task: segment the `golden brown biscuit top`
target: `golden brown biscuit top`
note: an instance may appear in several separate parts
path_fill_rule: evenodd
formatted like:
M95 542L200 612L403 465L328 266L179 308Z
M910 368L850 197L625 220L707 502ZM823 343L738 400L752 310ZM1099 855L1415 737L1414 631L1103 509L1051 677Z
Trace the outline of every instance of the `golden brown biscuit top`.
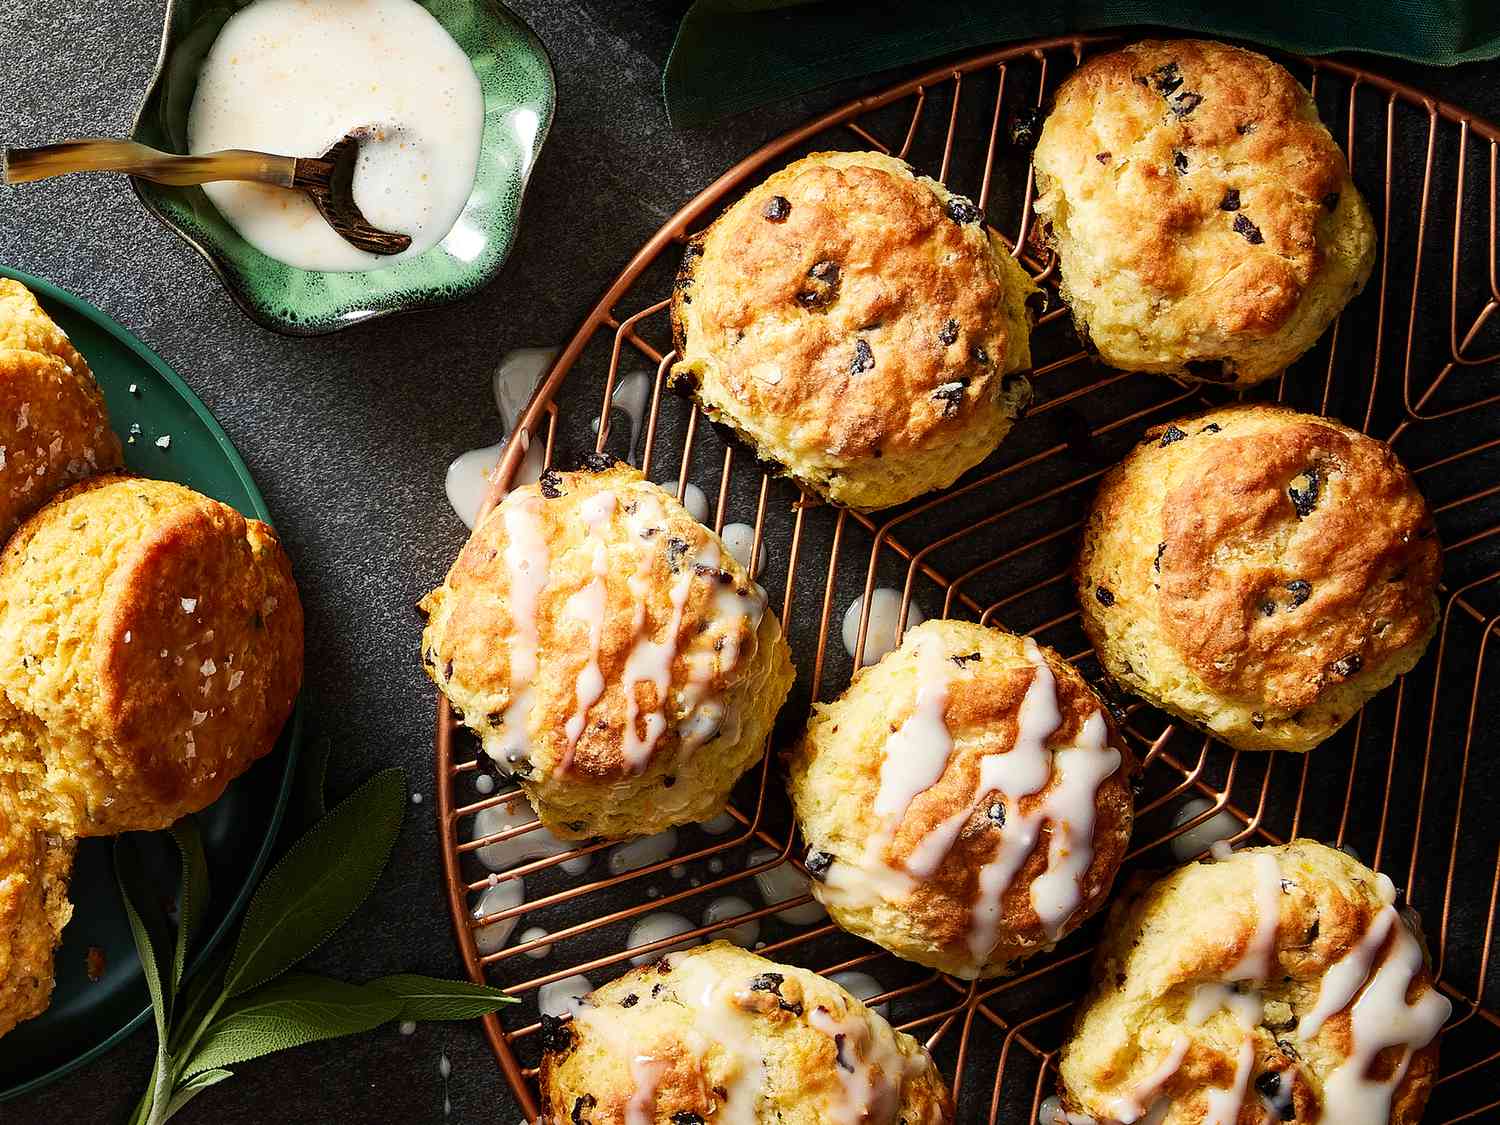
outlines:
M1131 825L1130 759L1095 693L1065 659L1033 642L966 622L944 621L917 625L880 664L860 674L879 697L880 724L889 735L852 764L854 777L839 779L860 793L859 809L868 811L856 838L830 840L833 855L808 859L821 874L829 901L878 894L911 902L910 912L939 945L969 949L976 963L1006 959L1012 947L1039 946L1056 939L1073 920L1099 905L1124 854ZM851 700L860 698L858 683L843 700L837 722L849 726ZM898 683L888 673L910 659L911 677ZM819 733L822 753L837 735Z
M67 484L120 464L120 444L110 427L103 399L86 366L73 370L53 354L0 346L0 542L7 538L19 522ZM5 330L4 310L0 307L0 336Z
M591 1121L741 1120L759 1122L862 1122L871 1125L940 1125L953 1119L951 1101L927 1051L832 982L800 968L773 963L722 941L646 965L594 991L571 1023L543 1017L542 1089L554 1114Z
M1423 636L1432 626L1441 555L1428 509L1410 476L1386 445L1333 422L1277 407L1247 406L1221 410L1150 431L1115 479L1122 484L1140 472L1159 475L1167 481L1157 562L1161 631L1195 673L1217 692L1284 710L1307 706L1326 688L1378 664Z
M1416 1121L1436 1066L1434 1037L1452 1008L1436 991L1419 936L1398 905L1391 881L1336 850L1306 839L1288 845L1244 850L1220 860L1191 863L1157 881L1134 884L1114 906L1096 967L1094 992L1080 1012L1061 1067L1067 1105L1122 1120L1167 1098L1169 1125L1202 1121L1209 1105L1260 1107L1287 1121L1318 1122L1327 1106L1358 1113L1357 1121Z
M1345 158L1319 119L1309 94L1283 67L1257 53L1208 40L1145 41L1089 60L1060 86L1036 153L1037 166L1054 182L1065 182L1071 233L1088 243L1095 257L1089 268L1102 274L1126 269L1156 296L1173 301L1193 300L1221 334L1269 335L1284 325L1325 257L1317 236L1345 190L1352 190Z
M685 360L713 362L733 399L787 431L790 446L815 448L839 461L927 447L963 427L982 404L993 404L1016 341L1008 339L1005 283L994 258L1005 249L992 244L977 207L932 181L915 177L906 163L876 153L823 153L799 161L743 196L687 253L677 295L678 347Z
M70 371L92 382L92 374L87 363L65 334L40 306L35 297L27 287L13 279L0 278L0 349L28 350L54 356Z
M256 758L270 751L300 687L303 642L301 605L285 554L270 527L180 485L134 477L96 477L63 493L22 527L0 557L0 641L9 651L0 668L0 685L15 706L49 729L40 736L66 759L76 752L106 764L106 772L170 814L181 801L200 808ZM87 815L102 822L123 810L101 789Z
M766 606L766 597L712 532L693 519L676 499L633 469L620 465L603 471L547 472L539 483L513 490L475 531L440 588L423 601L430 616L423 657L429 672L482 737L493 758L524 776L550 770L597 780L637 775L655 761L701 745L738 716L725 713L723 694L747 675L757 651L757 628Z
M0 1035L7 1033L16 1022L36 1016L45 1008L52 989L52 951L72 911L65 894L74 850L73 840L49 835L16 777L0 769Z

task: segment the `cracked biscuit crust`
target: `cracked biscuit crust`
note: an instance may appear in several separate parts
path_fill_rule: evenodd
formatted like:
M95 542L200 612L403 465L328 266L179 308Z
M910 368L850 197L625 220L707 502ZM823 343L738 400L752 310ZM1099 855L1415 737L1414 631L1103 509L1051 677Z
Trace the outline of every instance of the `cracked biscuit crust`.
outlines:
M1227 408L1152 428L1134 451L1105 478L1086 526L1076 575L1084 625L1109 673L1132 691L1242 749L1308 750L1338 729L1364 702L1417 662L1436 628L1441 555L1430 512L1410 476L1387 445L1332 421L1274 406L1245 405Z
M1307 350L1369 277L1377 245L1372 219L1350 176L1345 158L1321 121L1307 91L1281 66L1254 52L1205 40L1145 41L1088 61L1060 86L1034 156L1040 196L1036 208L1059 254L1062 285L1081 332L1113 367L1246 384L1272 377Z
M1029 366L1027 297L1036 289L971 203L898 160L878 153L818 153L797 162L748 192L688 248L674 293L672 315L679 362L673 367L673 384L690 389L709 415L735 429L762 459L774 463L800 483L838 503L866 509L889 507L951 482L994 450L1030 398L1029 383L1009 374Z

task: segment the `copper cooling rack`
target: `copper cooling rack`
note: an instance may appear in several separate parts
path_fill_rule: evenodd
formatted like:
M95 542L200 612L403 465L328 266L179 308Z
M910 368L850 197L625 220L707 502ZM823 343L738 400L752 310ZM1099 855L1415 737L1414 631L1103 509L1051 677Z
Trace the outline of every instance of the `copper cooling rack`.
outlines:
M1051 257L1035 248L1029 156L1022 133L1059 81L1105 38L1047 39L982 55L844 106L764 146L697 196L640 249L556 360L525 413L497 471L496 495L519 469L527 442L544 441L547 461L569 467L594 447L632 458L655 480L705 492L713 526L739 520L755 527L755 562L787 629L799 675L764 762L737 786L727 835L684 828L672 856L611 876L600 841L490 875L474 852L538 829L534 822L475 840L473 815L515 795L503 777L485 797L487 763L439 699L436 732L438 810L444 868L459 946L472 979L500 985L523 1001L485 1026L502 1071L529 1121L537 1118L538 988L582 972L596 985L630 967L629 957L757 921L765 955L825 972L860 970L877 978L894 1022L926 1043L955 1090L961 1121L1031 1122L1048 1092L1072 1002L1084 987L1098 919L1007 980L967 983L908 964L821 921L799 927L776 916L806 896L764 906L628 951L631 921L663 908L697 919L712 899L730 892L756 903L753 875L800 856L776 753L796 736L812 699L830 699L847 685L854 665L838 639L844 606L879 585L902 590L902 612L963 616L1034 634L1097 674L1064 574L1095 480L1148 425L1225 400L1227 392L1103 369L1084 352L1055 301L1034 334L1036 405L995 455L948 491L874 517L823 506L773 477L663 386L673 356L666 308L681 245L747 185L809 150L870 147L897 154L976 200L1044 287L1056 277ZM1417 91L1337 61L1285 59L1314 93L1325 121L1343 143L1381 229L1381 256L1369 286L1316 348L1286 375L1252 393L1337 417L1393 443L1433 503L1447 555L1440 632L1419 667L1374 701L1335 738L1308 755L1236 753L1129 701L1126 732L1145 761L1128 869L1170 866L1172 837L1227 813L1240 843L1280 842L1302 834L1347 847L1394 878L1423 917L1443 991L1455 1002L1427 1121L1497 1120L1500 1107L1500 869L1500 771L1493 745L1500 703L1500 399L1496 216L1500 129ZM610 406L617 381L640 368L655 376L642 434ZM481 956L473 929L511 917L548 934ZM475 900L489 885L524 878L524 905L475 918ZM588 871L568 876L559 865L589 855Z

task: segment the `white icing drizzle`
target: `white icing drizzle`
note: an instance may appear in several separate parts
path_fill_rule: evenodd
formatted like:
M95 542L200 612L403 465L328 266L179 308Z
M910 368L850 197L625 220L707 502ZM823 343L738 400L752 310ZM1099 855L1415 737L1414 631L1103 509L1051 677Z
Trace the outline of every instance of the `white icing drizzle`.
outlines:
M710 926L751 913L754 908L747 900L736 896L725 896L713 900L705 910L703 920L704 926ZM729 926L711 935L712 939L723 939L743 948L751 948L759 935L760 924L758 919L749 919L735 925Z
M879 819L860 864L834 864L820 893L865 900L872 892L897 901L910 893L916 881L933 877L982 802L998 799L1005 809L1004 826L995 856L980 868L968 942L973 956L980 962L994 949L1003 896L1036 846L1044 824L1052 825L1046 870L1030 886L1031 904L1049 937L1055 940L1082 900L1081 880L1091 863L1097 788L1121 766L1120 752L1106 746L1108 729L1102 714L1095 710L1083 724L1075 744L1048 750L1047 743L1061 725L1055 677L1034 640L1025 639L1025 655L1035 670L1017 713L1017 735L1009 751L981 757L978 783L970 801L917 841L899 866L888 863L884 855L913 799L942 778L954 745L944 719L954 667L935 638L917 637L918 690L914 710L887 741L873 808ZM1056 779L1046 798L1023 814L1020 799L1039 792Z
M1190 1038L1180 1033L1174 1039L1162 1061L1129 1093L1113 1099L1105 1107L1110 1118L1126 1125L1131 1125L1142 1117L1161 1089L1179 1070L1190 1045Z
M661 642L644 635L646 619L645 605L649 592L649 555L628 581L636 606L633 632L636 638L626 661L622 685L627 708L622 754L628 766L637 773L644 770L659 739L667 730L666 706L684 613L695 578L714 583L710 598L712 617L730 625L721 631L718 652L708 645L689 653L687 681L679 688L677 702L684 717L677 731L683 753L690 753L722 731L726 715L722 699L708 691L720 671L736 668L742 654L735 619L747 619L752 630L758 627L768 602L763 591L751 583L742 594L734 583L725 584L706 572L719 570L721 554L717 540L706 537L694 557L683 555L677 563L679 572L669 591L672 614ZM666 515L654 498L642 496L626 507L626 522L636 536L654 535L665 525ZM656 705L642 715L635 689L644 681L654 684ZM644 720L644 736L638 728Z
M1018 711L1016 741L1007 754L985 756L981 761L979 795L998 791L1004 800L1006 819L1000 847L995 857L980 869L978 898L972 914L969 945L974 957L982 960L994 947L1003 896L1034 847L1043 824L1051 821L1053 834L1046 871L1031 887L1032 905L1048 935L1055 940L1081 900L1080 879L1091 861L1097 787L1120 767L1120 752L1107 747L1107 726L1097 710L1083 724L1076 745L1048 752L1045 744L1061 724L1054 675L1033 639L1026 638L1025 654L1036 670ZM1058 784L1027 815L1020 812L1019 799L1042 790L1055 768L1060 775Z
M588 496L579 506L580 517L588 527L593 549L590 582L568 599L565 609L567 615L584 623L589 632L590 644L589 657L577 676L575 686L576 708L565 725L567 748L557 768L564 773L570 768L574 749L587 721L587 713L603 694L605 686L599 663L600 643L606 608L609 556L604 527L616 509L616 494L606 491Z
M559 1017L570 1014L576 1018L593 1010L585 1003L585 999L593 990L593 985L589 978L580 974L572 976L541 986L538 991L538 1007L541 1014Z
M917 694L913 710L886 742L880 768L880 781L873 809L881 824L869 841L869 858L883 864L883 854L914 798L938 782L947 768L954 744L945 720L952 666L945 658L939 640L923 635L915 646L918 680ZM949 832L947 823L918 844L904 866L914 875L923 878L931 875L951 845L961 824Z
M1092 861L1095 805L1098 789L1105 779L1117 771L1121 760L1119 752L1106 747L1108 730L1101 713L1095 711L1085 723L1076 746L1061 748L1054 753L1054 768L1059 778L1039 813L1052 821L1047 868L1031 885L1032 904L1049 938L1055 940L1082 900L1082 880Z
M898 646L901 639L898 629L902 594L898 590L878 586L871 594L864 649L861 661L862 666L873 665ZM841 641L852 660L857 646L859 622L865 598L861 593L846 609L841 622ZM908 631L926 619L914 600L909 606L907 624Z
M827 1119L839 1125L883 1125L893 1120L900 1105L902 1085L907 1078L921 1073L928 1062L923 1054L903 1055L888 1025L846 1014L838 1019L826 1006L818 1005L808 1013L808 1024L835 1041L835 1072L842 1088L842 1099L827 1108Z
M1230 981L1241 980L1265 981L1273 975L1275 944L1280 914L1281 884L1279 868L1275 853L1261 851L1248 854L1247 858L1254 868L1255 883L1253 889L1252 905L1255 912L1255 929L1241 958L1224 973L1225 979Z
M1185 1011L1186 1018L1190 1024L1201 1026L1220 1009L1228 1010L1242 1028L1251 1029L1258 1023L1263 1013L1263 1003L1258 990L1240 991L1226 984L1218 982L1206 982L1196 986Z
M1325 1079L1323 1122L1327 1125L1358 1125L1388 1119L1393 1095L1404 1078L1414 1053L1433 1041L1451 1014L1452 1004L1430 986L1414 1003L1407 1003L1407 992L1425 963L1421 947L1394 907L1394 891L1388 879L1382 879L1380 885L1385 904L1359 942L1325 973L1315 1005L1299 1022L1298 1037L1306 1041L1316 1035L1327 1019L1353 1001L1350 1017L1351 1052ZM1367 1076L1372 1062L1383 1050L1402 1047L1401 1059L1388 1078L1376 1080ZM1384 960L1370 973L1380 949L1386 949Z
M542 499L535 494L511 495L499 510L508 537L504 555L509 581L509 606L513 624L508 641L510 664L510 700L504 710L500 730L485 738L485 750L499 766L508 771L529 757L529 735L526 727L532 700L531 685L537 670L538 628L536 616L539 595L547 581L550 558L539 517Z
M636 639L625 665L623 685L627 714L624 734L623 755L630 768L637 772L644 770L657 742L666 729L665 705L685 606L695 577L693 564L684 558L681 564L681 571L670 591L672 615L662 642L639 635L644 619L645 582L639 575L632 578L632 585L639 584ZM645 737L637 733L640 713L635 687L642 682L652 682L656 689L656 706L645 714ZM713 562L704 564L717 566L717 549L710 541L703 555L712 554Z
M709 965L691 955L676 954L668 958L677 976L673 989L678 1000L696 1013L690 1034L693 1047L707 1071L706 1056L716 1050L722 1057L724 1069L720 1083L727 1093L711 1116L716 1125L755 1125L758 1120L757 1108L763 1095L765 1081L762 1052L755 1039L750 1015L734 1002L735 983L722 977Z
M523 881L519 878L494 883L485 890L473 907L472 914L476 920L520 906L525 901ZM499 952L506 944L518 921L518 915L512 915L475 928L473 937L479 953L486 956Z
M652 1125L654 1120L657 1088L667 1069L667 1063L648 1056L637 1055L632 1059L630 1069L635 1088L625 1108L625 1125Z
M1231 1085L1228 1089L1211 1088L1206 1091L1207 1112L1202 1125L1235 1125L1238 1119L1253 1068L1255 1055L1254 1041L1247 1035L1242 1041L1238 1051L1235 1070Z
M695 928L688 919L675 913L657 912L638 919L633 925L626 940L626 949L632 949L670 938ZM658 959L667 952L683 949L698 943L690 940L660 949L632 956L631 963L638 966Z

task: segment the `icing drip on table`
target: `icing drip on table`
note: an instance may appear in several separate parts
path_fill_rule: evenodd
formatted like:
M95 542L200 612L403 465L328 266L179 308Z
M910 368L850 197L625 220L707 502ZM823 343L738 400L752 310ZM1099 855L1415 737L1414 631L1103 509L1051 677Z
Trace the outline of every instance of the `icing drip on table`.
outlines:
M886 587L878 587L871 592L864 648L861 661L862 666L873 665L898 646L902 637L898 631L902 595L900 591ZM846 609L841 621L841 640L849 656L853 659L857 647L859 623L866 598L862 593L852 601ZM906 626L908 630L923 622L926 618L914 600L909 606Z
M533 493L507 497L500 510L508 539L503 555L507 571L512 628L508 640L510 667L510 696L498 731L485 737L485 750L498 765L508 772L529 759L529 735L526 727L532 700L532 683L536 675L539 637L537 619L538 598L547 581L550 558L540 519L542 499Z

